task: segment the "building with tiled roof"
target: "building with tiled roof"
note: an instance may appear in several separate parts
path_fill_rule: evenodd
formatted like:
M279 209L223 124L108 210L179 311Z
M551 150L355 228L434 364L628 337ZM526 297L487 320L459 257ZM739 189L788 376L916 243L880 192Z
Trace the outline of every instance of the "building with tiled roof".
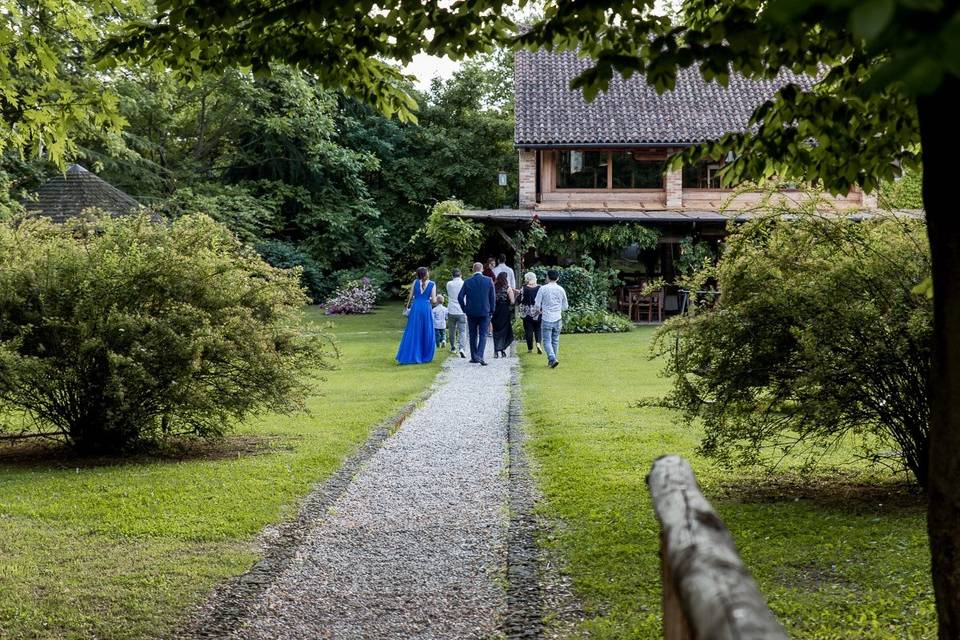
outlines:
M744 131L754 109L790 82L809 89L810 79L784 71L774 80L750 80L734 74L725 88L715 82L705 82L696 68L680 69L674 90L660 94L639 76L626 80L615 74L607 91L599 94L592 102L587 102L579 90L570 90L570 80L591 66L591 61L572 52L555 53L540 51L518 53L516 60L516 118L515 141L519 148L595 145L618 147L641 145L685 145L713 140L727 133Z
M772 79L756 80L732 74L727 86L705 81L696 67L679 71L675 88L660 95L639 74L627 79L614 75L607 90L588 103L579 90L570 89L571 81L593 63L572 51L519 51L515 57L515 145L519 154L519 209L466 210L459 214L496 227L515 253L519 245L508 238L511 231L521 231L534 219L551 229L576 229L601 224L636 223L658 230L660 240L655 248L624 247L606 258L627 285L619 291L619 308L635 319L653 320L683 310L687 298L672 284L650 298L639 294L652 279L674 282L684 242L705 242L716 249L730 222L750 218L756 210L774 204L793 206L809 197L804 190L785 189L773 194L721 188L719 173L727 158L718 158L674 171L667 171L667 157L687 146L716 139L728 133L746 131L753 111L790 82L809 90L813 79L784 72ZM853 190L848 196L824 199L825 206L835 207L854 220L870 216L876 199ZM562 264L569 256L541 255L535 247L524 256L517 256L517 270L529 263ZM634 299L645 301L647 313L642 318Z
M520 155L519 207L548 211L678 211L694 217L698 211L713 219L720 210L737 211L754 206L762 194L737 193L721 188L718 172L725 161L721 158L673 172L666 171L667 156L685 146L716 139L727 133L745 131L753 110L790 82L809 89L812 79L783 72L774 79L756 80L733 74L727 86L705 81L695 67L679 71L675 88L660 95L639 74L627 79L614 75L607 90L588 103L580 91L569 88L572 80L593 63L573 51L518 51L515 63L516 146ZM857 191L834 201L840 208L873 208L876 202Z
M64 174L55 177L43 184L22 203L29 214L46 216L59 223L81 215L85 210L95 208L116 216L131 213L140 207L139 203L132 197L77 164L69 166Z

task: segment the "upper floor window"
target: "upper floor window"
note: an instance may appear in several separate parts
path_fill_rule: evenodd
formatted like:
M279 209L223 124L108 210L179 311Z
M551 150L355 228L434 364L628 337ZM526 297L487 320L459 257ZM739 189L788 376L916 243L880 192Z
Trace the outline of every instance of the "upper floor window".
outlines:
M604 151L587 151L571 150L557 152L556 179L556 187L562 189L606 189L608 184L608 153Z
M626 151L612 152L612 184L614 189L662 189L666 166L665 159L638 152Z
M721 180L719 174L722 164L717 161L706 160L693 165L684 166L682 174L682 187L693 189L718 189L722 188Z
M662 149L645 149L628 151L559 150L555 152L555 188L560 189L582 189L586 190L603 189L663 189L666 164L666 151Z

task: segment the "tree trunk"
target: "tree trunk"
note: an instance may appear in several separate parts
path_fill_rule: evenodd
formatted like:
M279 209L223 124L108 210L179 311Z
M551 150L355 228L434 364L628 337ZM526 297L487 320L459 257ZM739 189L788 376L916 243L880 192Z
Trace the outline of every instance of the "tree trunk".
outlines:
M960 139L960 121L955 117L956 106L960 101L960 79L947 76L937 93L919 98L917 103L919 116L923 159L923 196L931 248L934 292L934 334L933 359L930 386L931 410L928 525L932 560L932 572L941 640L955 640L960 637L960 280L960 217L951 196L956 144Z

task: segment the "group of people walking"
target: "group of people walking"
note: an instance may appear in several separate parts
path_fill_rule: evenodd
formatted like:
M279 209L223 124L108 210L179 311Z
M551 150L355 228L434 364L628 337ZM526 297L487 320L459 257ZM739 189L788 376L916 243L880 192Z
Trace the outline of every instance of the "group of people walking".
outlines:
M490 258L486 264L478 262L473 265L471 277L464 279L459 269L454 269L452 279L446 283L446 298L437 292L435 283L429 280L429 271L424 267L419 268L404 313L408 319L396 358L401 365L431 362L436 349L448 344L451 352L465 359L469 351L470 362L486 366L485 353L487 338L493 338L494 358L505 357L514 340L513 327L514 307L519 304L528 352L546 353L550 368L558 366L559 337L562 325L562 314L568 307L566 292L558 283L559 275L554 269L547 272L547 282L542 286L538 284L536 275L531 272L525 274L523 287L517 289L514 271L506 264L506 256L501 254L497 260Z

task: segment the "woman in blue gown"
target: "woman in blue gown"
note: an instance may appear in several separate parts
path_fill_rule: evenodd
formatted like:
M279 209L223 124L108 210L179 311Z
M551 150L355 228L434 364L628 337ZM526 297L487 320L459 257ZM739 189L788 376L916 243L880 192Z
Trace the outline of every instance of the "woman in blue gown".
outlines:
M435 284L429 280L429 271L424 267L419 267L417 271L417 279L413 282L406 326L400 344L396 358L399 364L415 364L431 362L434 356L435 348L435 341L432 312L432 304L436 302Z

